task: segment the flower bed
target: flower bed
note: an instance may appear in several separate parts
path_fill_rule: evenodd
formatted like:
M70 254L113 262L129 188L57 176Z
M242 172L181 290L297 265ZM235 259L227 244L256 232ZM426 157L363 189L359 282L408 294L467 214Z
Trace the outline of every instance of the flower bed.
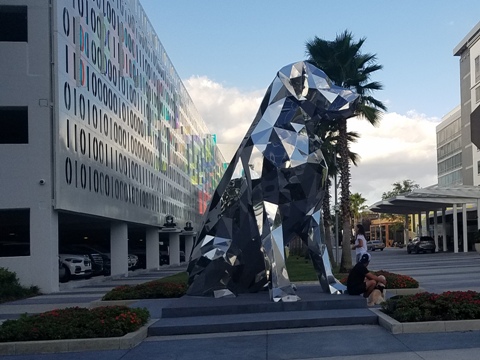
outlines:
M107 306L90 309L77 307L55 310L39 314L31 315L22 315L18 320L6 320L0 327L0 342L46 340L75 339L118 337L137 330L141 327L146 324L150 316L148 310L144 308L129 308L125 306Z
M159 280L152 281L132 286L129 285L119 286L113 289L104 295L102 299L103 301L112 300L126 300L141 299L164 298L176 298L185 295L188 286L184 283L167 282Z
M438 321L461 320L480 319L480 293L472 291L450 291L439 294L424 292L413 295L400 296L391 298L382 304L382 311L389 316L400 322L415 322Z
M418 281L409 276L393 273L383 270L373 271L371 272L377 276L381 275L385 276L387 282L386 289L415 289L419 287ZM345 277L340 280L341 283L346 285L347 281L347 277Z

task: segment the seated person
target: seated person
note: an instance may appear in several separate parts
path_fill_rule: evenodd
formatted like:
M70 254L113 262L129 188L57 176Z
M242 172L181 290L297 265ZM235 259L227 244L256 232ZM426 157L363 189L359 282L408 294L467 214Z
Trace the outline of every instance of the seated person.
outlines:
M348 294L353 295L358 295L362 294L366 299L370 295L375 288L377 288L382 291L386 284L386 280L377 276L374 274L369 272L368 267L371 257L369 253L365 253L360 257L360 261L353 267L348 276L347 283L347 290Z

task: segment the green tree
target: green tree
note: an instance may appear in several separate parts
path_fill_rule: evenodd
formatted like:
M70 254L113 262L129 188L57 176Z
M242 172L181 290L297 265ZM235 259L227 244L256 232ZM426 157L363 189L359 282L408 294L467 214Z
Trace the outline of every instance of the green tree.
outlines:
M316 130L317 134L322 141L322 153L328 167L328 175L326 183L326 187L322 205L323 219L325 234L325 241L329 257L333 263L334 259L331 232L332 225L331 202L331 197L332 179L338 174L338 132L335 122L320 123ZM358 154L351 151L349 151L349 156L352 163L356 166L360 158ZM347 135L349 143L356 142L359 136L357 132L349 132ZM335 187L333 191L338 191Z
M383 200L389 199L394 197L410 193L415 189L419 189L419 185L414 182L415 181L408 179L404 179L406 180L399 181L392 184L393 188L391 191L385 192L381 195ZM408 218L403 215L395 214L382 214L382 218L383 217L395 223L391 227L392 231L396 232L408 229Z
M361 193L354 193L350 195L351 214L352 214L354 224L358 224L359 222L359 218L360 212L367 209L367 205L365 204L367 200L367 199L363 197Z
M405 180L393 183L392 186L393 186L393 190L386 192L385 191L382 195L382 199L384 200L412 192L414 189L418 189L419 187L420 186L413 181L408 179L405 179Z
M362 54L361 48L367 38L362 38L358 41L354 41L352 33L344 30L333 42L315 37L310 41L306 41L306 52L308 61L324 71L335 84L347 88L354 90L360 95L359 103L356 115L367 119L373 126L379 122L382 112L386 110L385 104L371 96L372 91L383 89L379 82L370 82L370 76L378 70L382 69L382 65L376 64L376 54ZM350 207L350 160L348 154L349 149L347 137L347 119L339 118L337 122L339 134L338 143L341 192L341 209L343 220L343 241L348 243L352 234ZM350 246L343 246L340 271L348 271L352 266Z

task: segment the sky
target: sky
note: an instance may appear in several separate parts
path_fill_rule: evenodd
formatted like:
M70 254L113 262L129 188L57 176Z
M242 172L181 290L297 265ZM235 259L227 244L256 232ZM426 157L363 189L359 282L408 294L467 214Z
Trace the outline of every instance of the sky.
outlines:
M345 30L351 31L355 39L366 38L361 52L375 54L383 69L375 73L370 80L382 82L384 89L372 94L389 108L376 128L365 120L348 119L348 129L359 133L361 138L350 148L361 156L358 165L351 168L351 193L361 193L369 206L380 200L383 193L392 190L394 183L408 179L423 187L437 184L436 155L436 127L444 116L458 106L460 101L459 57L453 55L453 50L480 20L480 0L404 0L400 1L370 0L314 0L292 1L245 0L239 1L217 0L139 0L176 70L211 133L216 134L218 143L228 162L252 122L265 92L279 69L288 64L306 59L305 43L315 37L332 40Z

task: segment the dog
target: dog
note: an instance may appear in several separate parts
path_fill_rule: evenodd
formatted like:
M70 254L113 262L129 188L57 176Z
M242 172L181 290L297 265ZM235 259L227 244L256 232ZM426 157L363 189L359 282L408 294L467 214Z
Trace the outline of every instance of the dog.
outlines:
M376 287L370 294L368 297L367 301L367 305L370 306L379 305L383 302L385 302L385 287L382 283L378 283ZM385 280L385 277L382 275L377 276Z
M329 293L338 293L346 288L334 278L324 242L321 208L328 171L321 149L322 143L317 133L322 122L329 122L354 116L359 96L350 90L333 85L324 72L307 62L298 62L281 68L268 88L257 114L213 194L192 252L187 270L189 277L187 295L223 297L245 292L257 292L268 287L272 301L295 301L299 300L289 279L285 263L285 248L292 239L299 238L306 244L323 290Z

